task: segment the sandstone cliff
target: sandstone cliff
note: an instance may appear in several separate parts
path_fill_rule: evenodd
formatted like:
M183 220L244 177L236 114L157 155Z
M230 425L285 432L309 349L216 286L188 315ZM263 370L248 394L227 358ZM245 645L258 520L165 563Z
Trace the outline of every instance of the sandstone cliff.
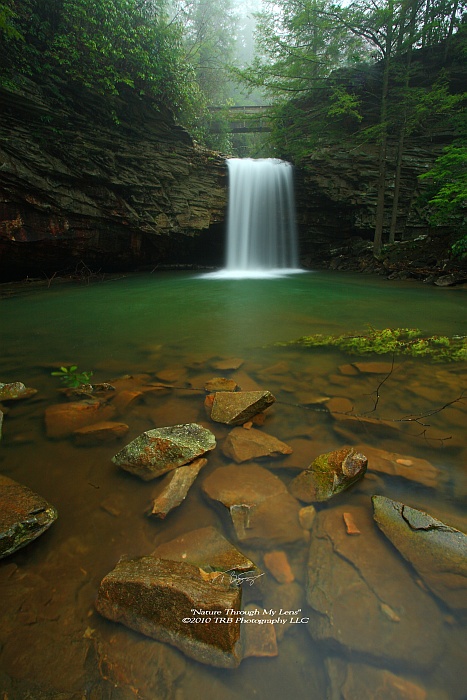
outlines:
M89 92L73 93L67 84L54 89L23 81L21 89L0 89L0 278L7 279L72 270L81 262L94 269L126 269L143 264L154 267L164 264L217 260L222 246L222 226L226 205L226 168L222 157L197 145L183 128L177 127L170 112L158 110L144 101L128 104L114 102L113 117L100 98Z

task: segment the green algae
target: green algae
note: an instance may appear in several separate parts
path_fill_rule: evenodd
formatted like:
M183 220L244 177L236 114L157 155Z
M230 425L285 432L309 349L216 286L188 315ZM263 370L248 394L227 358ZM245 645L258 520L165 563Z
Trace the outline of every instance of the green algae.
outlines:
M283 343L275 343L279 346L301 346L310 348L321 347L334 347L350 355L387 354L426 358L434 362L451 362L467 360L467 336L424 336L420 329L406 328L392 328L378 329L370 328L366 334L348 334L336 335L314 334Z

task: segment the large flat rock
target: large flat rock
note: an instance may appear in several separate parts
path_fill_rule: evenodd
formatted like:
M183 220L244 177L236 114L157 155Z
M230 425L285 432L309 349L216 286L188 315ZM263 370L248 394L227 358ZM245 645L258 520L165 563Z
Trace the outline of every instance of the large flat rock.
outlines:
M264 432L253 428L249 429L245 429L241 427L237 427L232 429L226 438L222 446L223 453L228 457L239 463L266 457L279 457L283 455L291 454L293 450L291 446Z
M207 429L196 423L191 423L154 429L144 432L115 455L112 460L116 465L146 481L153 479L190 462L216 447L215 436Z
M441 613L431 595L418 586L407 567L397 553L380 535L367 509L354 507L353 512L361 533L358 537L347 535L343 517L346 506L321 511L316 517L311 534L311 542L308 566L307 599L311 609L308 629L313 639L348 654L364 655L367 660L384 666L397 664L417 668L429 668L441 653L443 646L443 626Z
M101 581L95 608L104 616L159 641L168 643L178 648L188 656L202 663L219 667L230 668L238 666L241 660L240 622L230 617L226 610L241 610L241 586L231 586L220 577L208 579L198 567L182 562L165 560L149 556L121 562ZM229 618L231 622L219 622Z
M467 613L467 535L419 510L382 496L373 496L372 500L375 520L378 526L402 555L416 570L424 582L432 592L454 611Z
M0 475L0 558L8 556L35 539L45 532L58 517L56 509L43 498L28 488L5 476Z
M414 457L410 455L401 454L380 449L364 444L360 444L354 448L368 456L368 471L385 475L404 479L408 481L415 482L430 488L437 488L441 471L425 459Z

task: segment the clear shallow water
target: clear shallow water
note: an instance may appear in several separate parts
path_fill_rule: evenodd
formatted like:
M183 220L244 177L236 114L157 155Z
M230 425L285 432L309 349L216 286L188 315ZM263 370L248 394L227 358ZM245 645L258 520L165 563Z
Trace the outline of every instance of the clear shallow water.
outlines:
M40 390L35 399L10 405L0 452L0 471L35 490L57 507L60 518L41 539L0 563L1 634L0 643L0 687L11 700L65 693L64 698L135 698L134 687L142 698L200 698L211 692L223 698L326 698L330 688L329 667L347 657L343 649L313 641L303 625L287 631L280 643L277 659L247 658L235 672L203 667L171 649L101 619L92 609L98 584L122 555L136 556L150 553L156 545L190 530L213 523L234 542L229 526L201 495L200 483L207 474L229 462L217 449L181 507L159 522L145 517L156 483L144 483L116 469L109 459L120 449L120 443L84 448L68 440L52 441L45 436L43 416L47 406L60 400L57 380L50 376L52 364L77 363L82 370L94 370L96 382L127 374L147 373L149 382L165 369L175 372L178 389L150 395L128 407L117 417L131 426L127 441L153 426L207 420L203 407L205 380L222 373L212 367L217 360L236 356L244 361L239 370L225 373L247 389L255 382L278 397L263 430L293 445L295 453L277 464L305 467L319 454L351 442L431 461L441 472L437 489L377 475L335 498L323 510L342 507L370 516L369 494L374 490L429 512L464 530L466 485L465 404L457 403L423 420L429 427L407 422L387 431L345 426L311 403L313 396L350 398L359 414L373 409L377 382L371 376L345 377L338 366L359 360L331 352L272 347L273 343L316 332L337 333L365 330L366 323L376 327L419 327L428 333L465 334L465 290L444 290L353 275L310 273L266 280L220 280L191 275L169 273L134 277L87 286L61 286L2 301L0 381L21 381ZM448 610L436 603L436 622L440 628L434 662L425 670L393 660L390 648L385 663L361 652L352 656L352 673L374 691L376 682L360 664L366 662L399 675L423 689L430 700L462 700L467 681L465 670L465 629ZM420 415L457 398L467 383L465 365L436 365L397 359L395 371L381 388L376 416L392 420L411 414ZM304 587L307 547L286 548L298 585ZM401 563L390 547L381 563L389 578ZM221 444L228 431L225 426L209 424ZM241 548L262 566L262 550ZM291 477L286 468L273 471L287 483ZM367 635L378 634L370 619ZM258 589L257 600L271 594ZM270 468L275 465L267 460L260 465Z

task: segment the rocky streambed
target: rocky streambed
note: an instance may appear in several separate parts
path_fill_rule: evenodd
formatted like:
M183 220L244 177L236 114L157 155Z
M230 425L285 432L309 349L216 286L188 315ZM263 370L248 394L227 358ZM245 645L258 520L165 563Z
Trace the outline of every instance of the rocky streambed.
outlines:
M201 697L207 685L228 699L258 691L260 697L282 697L287 687L295 697L352 697L458 699L463 693L467 551L464 518L459 510L443 514L438 497L461 499L467 486L461 472L447 471L444 465L462 460L465 407L458 393L466 368L442 365L431 369L416 361L344 363L329 355L322 371L298 349L268 365L233 357L191 358L148 346L143 364L157 368L108 378L108 382L42 395L44 372L38 374L38 392L18 384L1 386L3 430L0 495L9 506L8 517L2 516L0 587L3 602L0 678L9 699L28 697L71 699L87 691L92 698ZM24 540L25 526L49 513L47 528L31 529L30 544ZM36 461L36 475L18 465L14 454ZM432 460L423 457L416 435L431 446ZM411 391L421 403L419 413L414 412ZM440 389L453 400L439 405ZM31 490L42 491L48 492L31 500ZM64 470L73 470L57 489ZM384 411L379 403L384 379ZM229 673L229 688L220 673ZM20 534L12 547L11 532Z

